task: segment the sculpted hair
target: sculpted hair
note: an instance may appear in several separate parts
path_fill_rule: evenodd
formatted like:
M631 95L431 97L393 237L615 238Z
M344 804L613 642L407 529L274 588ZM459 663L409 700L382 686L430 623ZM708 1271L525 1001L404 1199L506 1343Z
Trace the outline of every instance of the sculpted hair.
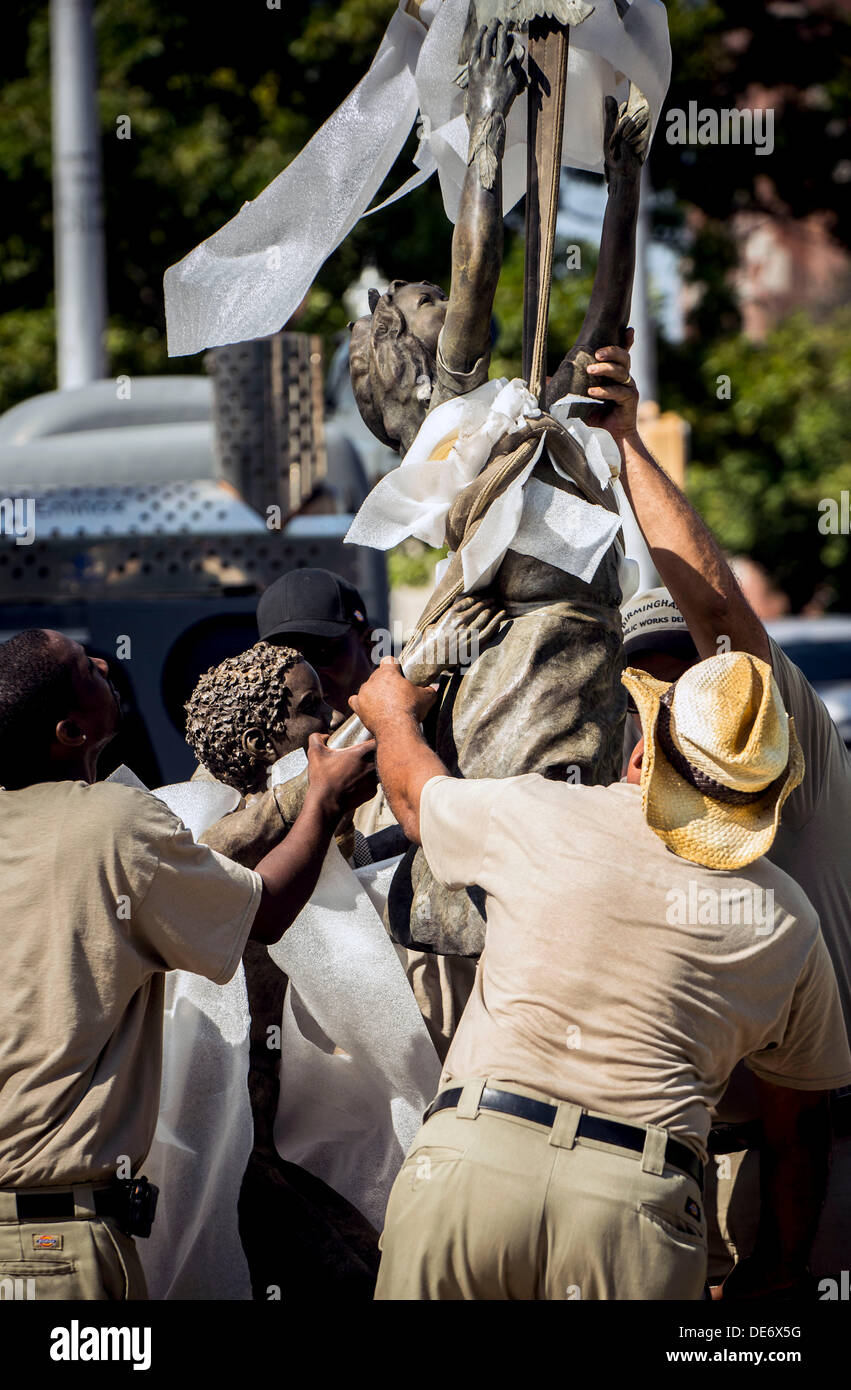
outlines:
M77 704L71 673L66 664L52 652L49 638L43 630L31 628L0 644L0 785L11 787L27 784L27 767L46 761L55 726L73 710Z
M426 414L436 375L436 358L409 329L404 315L394 301L395 291L409 282L393 281L383 297L372 289L369 296L371 312L352 325L349 355L352 388L361 416L373 434L394 450L404 452L410 445Z
M201 676L185 708L187 713L186 740L201 765L219 780L239 790L243 795L265 790L268 765L243 747L242 737L251 727L260 727L268 734L286 737L289 695L284 684L288 671L303 661L302 655L293 649L261 641L242 654L227 659Z

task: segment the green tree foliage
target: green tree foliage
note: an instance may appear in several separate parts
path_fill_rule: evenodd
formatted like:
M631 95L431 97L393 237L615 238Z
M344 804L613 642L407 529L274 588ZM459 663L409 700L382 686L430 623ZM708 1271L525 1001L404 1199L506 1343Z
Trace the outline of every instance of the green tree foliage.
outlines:
M774 154L759 158L746 146L677 146L665 142L665 113L651 158L654 186L668 196L656 212L656 232L687 253L695 293L691 340L678 348L660 345L662 404L682 409L693 425L694 495L726 545L754 552L803 602L824 568L848 607L843 541L821 536L812 520L817 500L847 483L847 358L841 351L842 318L814 327L803 319L781 329L760 347L743 342L729 273L737 260L730 219L739 210L782 205L791 217L828 209L839 241L851 241L847 138L851 108L851 18L838 0L737 0L735 7L711 0L667 0L674 58L667 108L740 106L761 93L775 110ZM108 267L110 373L198 372L201 360L166 358L162 293L162 272L258 194L294 156L366 71L395 6L395 0L279 0L254 0L237 8L210 5L208 0L97 0L96 14ZM0 67L0 182L6 216L0 229L0 411L53 384L53 291L48 7L43 0L20 0L6 13ZM386 277L425 277L448 287L450 235L435 179L398 204L361 222L321 270L299 324L331 337L345 327L344 290L370 262ZM509 376L519 371L522 312L522 233L511 224L495 311L499 326L493 369ZM583 247L581 271L557 256L550 327L550 370L573 339L587 303L594 256ZM416 143L413 134L382 196L408 176ZM731 375L731 402L716 400L714 378ZM130 139L118 139L121 117L130 117Z
M819 502L851 490L851 308L845 307L818 324L802 313L791 317L758 344L735 335L709 345L694 344L679 357L677 376L667 372L667 401L690 421L692 432L689 490L693 500L726 549L758 559L790 597L793 610L800 609L824 580L833 588L836 608L851 610L851 542L848 535L821 532Z
M791 218L827 211L833 236L845 247L851 245L848 138L851 121L851 20L844 6L825 0L790 3L738 0L735 6L690 0L667 0L673 55L672 80L650 161L654 187L677 195L656 217L656 231L686 253L685 278L692 291L688 339L679 347L660 343L659 374L662 405L681 412L692 424L689 494L727 549L757 558L790 595L793 611L804 605L824 581L833 590L837 608L851 609L849 538L820 533L818 503L851 487L851 398L849 394L851 310L821 306L814 312L794 316L757 345L740 337L740 317L730 275L738 260L731 215L756 210ZM664 140L669 110L687 110L691 101L700 109L766 105L774 110L774 150L769 156L744 145L676 145ZM848 283L835 285L834 305L848 303ZM718 398L718 377L730 377L730 399ZM692 210L687 226L682 212Z
M736 0L735 4L720 4L710 0L666 0L673 53L672 78L664 110L687 109L691 100L700 108L735 108L751 101L774 109L774 151L757 157L746 145L675 145L664 140L665 113L651 154L655 186L672 186L680 199L702 210L707 216L723 222L736 208L773 206L775 194L796 218L823 208L834 212L836 234L843 244L851 244L851 202L841 194L849 178L847 141L851 108L851 19L844 4L832 0Z
M796 218L827 210L833 234L843 246L851 246L851 201L846 194L851 172L847 143L851 124L851 14L834 0L742 0L732 5L707 0L666 0L673 56L672 78L649 161L654 187L676 196L656 217L656 232L689 253L685 275L696 291L690 325L704 339L735 332L740 320L728 277L738 258L730 218L740 211L759 211ZM773 150L757 156L753 147L745 144L685 145L666 140L672 111L688 112L691 102L700 111L764 105L773 112ZM683 209L700 210L685 236Z
M108 261L110 372L199 371L199 358L168 361L165 348L162 277L166 268L229 219L292 159L369 66L396 0L344 0L320 5L283 0L278 10L259 0L235 9L195 0L100 0L95 9ZM13 347L0 363L0 409L54 384L52 356L45 351L53 292L48 6L41 0L19 0L8 15L0 68L0 182L6 214L0 234L0 345ZM345 322L338 294L369 255L390 259L390 248L397 248L402 262L420 262L419 241L424 242L426 269L434 270L441 214L437 189L428 189L354 236L319 287L322 327L334 328ZM119 139L121 117L130 117L130 138Z

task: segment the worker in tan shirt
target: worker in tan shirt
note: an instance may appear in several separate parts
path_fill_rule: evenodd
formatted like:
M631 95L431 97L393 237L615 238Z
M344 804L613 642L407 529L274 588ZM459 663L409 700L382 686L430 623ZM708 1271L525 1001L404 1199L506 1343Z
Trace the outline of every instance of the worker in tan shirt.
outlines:
M727 1297L741 1296L798 1278L806 1263L824 1192L828 1149L827 1092L851 1078L851 1063L833 971L811 905L797 885L766 859L785 801L804 773L800 749L767 664L740 653L701 662L672 687L633 670L624 677L641 713L643 736L631 755L626 782L608 787L571 786L532 775L498 781L452 779L422 737L419 725L432 696L409 685L393 663L384 663L351 704L377 738L379 774L399 822L423 847L435 876L451 887L476 884L486 892L488 932L474 990L445 1063L440 1089L394 1186L386 1213L378 1299L698 1299L706 1281L706 1235L701 1179L711 1112L737 1062L745 1057L757 1083L769 1156L758 1247L728 1281Z
M631 329L624 347L602 347L589 371L597 383L589 393L606 405L596 422L611 433L621 451L623 484L659 575L667 587L638 596L623 610L625 647L629 664L672 682L695 662L723 650L747 652L769 664L804 751L808 774L791 795L767 857L801 886L818 914L821 931L836 974L847 1033L851 1039L851 855L848 838L851 821L851 755L821 699L803 674L766 631L745 598L726 559L707 526L644 445L637 428L638 392L630 374ZM710 1282L718 1285L736 1261L752 1252L759 1222L760 1142L757 1099L747 1069L738 1068L720 1105L711 1144L715 1160L707 1172L707 1206L710 1218ZM813 1256L814 1277L840 1280L851 1238L851 1093L830 1097L834 1139L830 1185Z
M196 843L180 821L150 793L95 780L98 756L117 730L121 712L103 660L89 658L81 646L58 632L31 629L0 645L0 877L4 904L0 936L0 1278L32 1277L36 1299L117 1299L145 1297L145 1282L132 1236L147 1234L155 1203L140 1171L153 1137L159 1103L165 971L183 968L224 984L233 976L248 938L271 944L279 939L310 897L339 816L375 792L372 745L332 753L316 735L308 748L310 784L302 812L285 839L249 870Z

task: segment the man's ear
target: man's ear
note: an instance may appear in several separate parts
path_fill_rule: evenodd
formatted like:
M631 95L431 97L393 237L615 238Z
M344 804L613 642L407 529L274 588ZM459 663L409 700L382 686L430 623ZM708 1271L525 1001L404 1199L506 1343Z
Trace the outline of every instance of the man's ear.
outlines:
M55 727L55 739L61 745L68 748L80 748L87 740L87 735L76 720L70 718L60 721Z
M380 299L373 311L373 339L390 338L397 338L404 332L405 326L404 316L398 308L384 299Z
M631 784L640 785L643 760L645 748L645 741L642 735L636 744L628 760L626 780Z

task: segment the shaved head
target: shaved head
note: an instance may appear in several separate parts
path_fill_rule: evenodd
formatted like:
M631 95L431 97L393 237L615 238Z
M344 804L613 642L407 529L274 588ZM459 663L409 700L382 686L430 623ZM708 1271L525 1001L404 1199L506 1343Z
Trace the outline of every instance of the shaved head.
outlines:
M80 644L56 630L29 629L0 644L0 785L13 789L62 775L94 780L97 755L116 733L121 716L117 694L107 678L107 664L101 659L89 657Z

